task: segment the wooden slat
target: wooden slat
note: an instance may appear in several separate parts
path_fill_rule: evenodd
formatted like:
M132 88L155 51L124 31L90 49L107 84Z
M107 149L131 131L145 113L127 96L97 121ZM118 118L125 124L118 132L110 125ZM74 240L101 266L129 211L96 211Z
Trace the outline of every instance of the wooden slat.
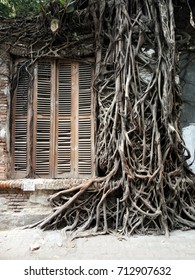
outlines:
M51 125L51 62L47 61L42 61L38 63L37 91L37 106L36 135L36 174L40 176L50 176L50 147Z
M44 115L50 115L51 105L51 62L47 61L42 61L38 63L38 76L37 93L38 91L37 100L37 114Z
M15 120L15 149L14 153L15 169L16 172L26 172L27 168L27 118L25 117L21 118L19 118Z
M89 118L87 119L79 119L79 135L78 162L78 170L80 175L90 175L92 171L92 158L91 149L92 145L91 140L91 119Z
M79 116L84 115L91 115L91 88L92 72L91 65L83 63L79 63Z
M65 120L60 119L58 123L58 163L57 161L58 167L57 165L58 174L66 173L70 173L71 169L71 125L70 120Z
M50 159L50 119L37 119L37 133L36 152L36 174L43 175L49 175Z
M78 132L78 171L79 175L90 175L92 172L92 143L91 132L92 128L91 125L92 119L91 88L92 72L91 65L83 63L80 63L79 66L79 105L78 103L79 109Z
M17 71L19 78L16 93L16 105L15 103L16 111L16 116L19 115L19 116L23 115L25 116L27 115L28 105L28 90L29 80L29 76L25 68L24 63L25 62L19 62L17 66Z
M79 82L78 77L78 63L76 62L72 62L72 66L71 79L72 85L71 90L72 88L71 96L72 102L71 111L72 115L71 122L71 169L72 177L77 178L78 176L78 93L79 89L78 86Z
M57 101L58 107L58 122L57 124L58 128L57 137L58 135L57 144L58 142L57 149L57 174L60 175L64 174L64 176L69 177L71 176L71 105L72 107L71 95L72 91L71 90L71 63L66 63L60 62L58 65L58 103Z
M28 144L27 137L27 125L28 103L28 94L29 76L24 66L24 62L22 62L17 64L17 72L19 76L18 83L15 94L15 104L14 115L15 122L13 128L14 126L14 131L13 135L14 141L14 172L16 172L16 176L17 178L17 173L22 173L24 177L27 175L27 148Z
M58 99L59 107L58 112L59 116L71 116L71 64L69 63L61 63L60 62L58 72L59 70L58 80L59 78L58 85Z

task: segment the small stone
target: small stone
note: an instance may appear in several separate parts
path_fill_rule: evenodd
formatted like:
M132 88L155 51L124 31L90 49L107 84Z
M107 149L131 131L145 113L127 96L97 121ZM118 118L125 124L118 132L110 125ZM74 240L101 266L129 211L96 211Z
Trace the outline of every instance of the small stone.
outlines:
M60 242L58 242L57 245L58 247L62 247L62 243Z
M68 240L66 244L66 248L75 248L76 246L77 245L73 242Z
M36 244L31 245L30 249L31 251L35 251L39 249L40 249L40 245L38 243L34 243Z
M52 258L56 259L59 259L59 256L56 255Z

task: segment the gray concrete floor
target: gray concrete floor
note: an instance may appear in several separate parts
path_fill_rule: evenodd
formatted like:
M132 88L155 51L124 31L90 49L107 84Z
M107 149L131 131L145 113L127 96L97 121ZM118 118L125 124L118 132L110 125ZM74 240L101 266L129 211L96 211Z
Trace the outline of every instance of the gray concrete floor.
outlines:
M72 241L66 237L62 231L42 231L38 229L29 229L25 230L17 229L0 231L0 260L60 260L64 259L69 260L103 260L101 259L110 260L176 260L195 260L195 231L176 231L171 233L170 237L160 236L134 236L126 239L122 239L116 236L111 235L81 238Z

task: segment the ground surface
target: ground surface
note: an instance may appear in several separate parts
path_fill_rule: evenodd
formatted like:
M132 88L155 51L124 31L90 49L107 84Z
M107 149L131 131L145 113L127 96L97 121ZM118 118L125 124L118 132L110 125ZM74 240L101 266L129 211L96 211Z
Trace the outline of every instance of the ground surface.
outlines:
M38 229L23 230L19 229L12 229L14 230L0 231L0 260L27 260L31 259L38 260L46 260L51 259L55 260L66 259L72 260L87 259L107 259L114 260L127 259L138 260L145 259L152 260L150 259L162 260L171 259L177 260L181 259L190 260L195 260L195 231L174 231L169 238L162 236L136 236L125 239L121 239L115 236L99 236L86 238L82 238L71 241L65 235L62 231L46 231L44 232Z

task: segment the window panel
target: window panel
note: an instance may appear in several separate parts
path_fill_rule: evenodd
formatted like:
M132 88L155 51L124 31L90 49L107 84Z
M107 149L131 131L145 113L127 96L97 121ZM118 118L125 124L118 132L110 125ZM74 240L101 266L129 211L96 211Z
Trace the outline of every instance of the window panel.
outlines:
M49 175L50 173L50 119L42 118L38 118L37 121L36 150L36 174L40 175Z
M17 71L19 78L17 86L15 93L15 106L14 110L15 112L14 116L15 122L13 127L15 140L13 144L14 144L14 160L15 168L16 172L20 173L21 171L22 175L20 176L26 176L27 174L27 123L28 101L28 90L29 76L27 72L26 73L25 62L21 62L17 64Z
M23 117L25 118L19 118L15 120L15 152L14 156L15 166L15 170L18 172L25 172L26 174L27 168L27 117Z
M58 127L58 157L57 166L58 174L69 173L71 172L71 124L70 120L62 119L63 120L59 120Z
M91 88L92 72L91 65L84 63L80 63L79 66L79 109L78 142L78 173L81 175L91 174L92 168L92 156L91 152L92 148L91 129L91 117L92 113L91 106Z
M71 116L71 64L69 63L61 63L59 64L59 68L58 72L59 72L58 78L59 76L58 85L58 93L59 111L58 109L59 116Z
M91 140L91 120L90 118L88 119L79 119L79 139L78 158L78 173L82 175L89 174L91 174L92 168L92 164L91 145L92 145Z
M91 115L91 84L92 76L91 78L92 72L91 65L86 64L84 63L80 63L79 66L79 115Z
M57 157L57 174L61 174L66 173L66 176L70 176L71 170L71 102L71 63L59 63L58 66L58 102L58 129L57 140L58 144Z
M42 62L38 63L38 70L37 81L38 79L37 88L37 114L44 115L48 115L49 117L51 110L51 67L51 63L49 62Z
M37 88L37 96L36 105L37 109L36 122L36 161L36 168L35 173L40 176L50 176L50 137L51 133L50 129L51 123L51 62L42 61L38 63Z

